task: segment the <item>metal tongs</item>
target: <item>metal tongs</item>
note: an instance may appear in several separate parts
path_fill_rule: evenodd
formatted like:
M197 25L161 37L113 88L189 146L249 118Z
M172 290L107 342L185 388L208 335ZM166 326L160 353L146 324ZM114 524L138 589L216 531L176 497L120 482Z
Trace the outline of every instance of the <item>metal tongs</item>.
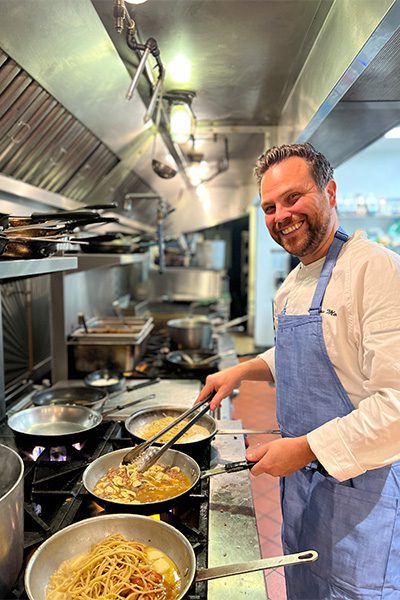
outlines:
M209 410L209 405L216 392L213 392L200 402L187 410L171 423L148 440L140 444L131 450L123 457L122 464L135 464L139 472L144 472L156 463L163 454L198 420ZM188 422L183 428L168 441L160 447L151 445L163 435L175 426L191 415L198 411Z

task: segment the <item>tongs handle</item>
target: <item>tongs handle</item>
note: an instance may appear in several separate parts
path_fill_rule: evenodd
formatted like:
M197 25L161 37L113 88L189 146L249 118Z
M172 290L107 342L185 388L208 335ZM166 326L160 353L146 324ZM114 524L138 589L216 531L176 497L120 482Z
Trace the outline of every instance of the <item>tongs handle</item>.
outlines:
M160 447L158 451L154 453L151 457L145 459L144 463L138 469L138 471L144 471L148 469L155 464L164 453L189 429L195 422L209 410L209 406L207 405L202 408L191 420L168 441Z
M164 428L147 441L147 447L151 445L155 441L161 437L176 425L195 412L201 407L207 404L207 407L202 414L203 414L209 410L209 404L216 392L212 392L207 397L197 404L194 405L187 410L178 417L171 423Z

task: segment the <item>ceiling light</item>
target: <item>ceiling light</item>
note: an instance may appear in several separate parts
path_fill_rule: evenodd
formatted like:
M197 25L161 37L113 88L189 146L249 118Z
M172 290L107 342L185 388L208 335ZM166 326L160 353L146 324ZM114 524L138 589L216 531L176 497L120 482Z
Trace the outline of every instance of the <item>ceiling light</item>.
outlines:
M384 133L384 138L391 139L399 139L400 137L400 127L394 127L385 134Z
M191 64L189 60L183 55L177 55L171 62L168 66L168 74L178 83L187 83L190 81L191 71Z
M141 4L147 1L148 0L125 0L126 3L133 4Z
M170 109L170 133L172 141L179 144L184 144L192 137L195 121L195 117L191 107L192 100L195 96L195 92L182 90L168 91L163 97L165 99L169 101Z

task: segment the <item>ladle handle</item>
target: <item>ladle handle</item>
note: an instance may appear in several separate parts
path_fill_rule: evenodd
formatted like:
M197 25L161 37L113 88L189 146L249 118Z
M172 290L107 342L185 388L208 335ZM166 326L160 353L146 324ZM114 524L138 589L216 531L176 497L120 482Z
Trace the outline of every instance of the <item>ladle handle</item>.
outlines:
M237 563L215 567L197 570L195 580L198 581L205 581L218 578L247 573L255 571L291 565L302 564L312 562L318 559L318 553L313 550L310 550L299 553L279 556L241 563Z

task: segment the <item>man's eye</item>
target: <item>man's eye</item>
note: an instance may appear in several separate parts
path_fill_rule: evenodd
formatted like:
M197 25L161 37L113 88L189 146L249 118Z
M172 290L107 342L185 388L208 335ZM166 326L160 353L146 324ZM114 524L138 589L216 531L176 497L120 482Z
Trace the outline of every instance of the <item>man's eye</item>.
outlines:
M272 214L275 210L275 206L271 205L270 205L262 207L265 214Z
M288 200L291 202L295 202L300 196L300 194L298 193L293 193L288 196Z

